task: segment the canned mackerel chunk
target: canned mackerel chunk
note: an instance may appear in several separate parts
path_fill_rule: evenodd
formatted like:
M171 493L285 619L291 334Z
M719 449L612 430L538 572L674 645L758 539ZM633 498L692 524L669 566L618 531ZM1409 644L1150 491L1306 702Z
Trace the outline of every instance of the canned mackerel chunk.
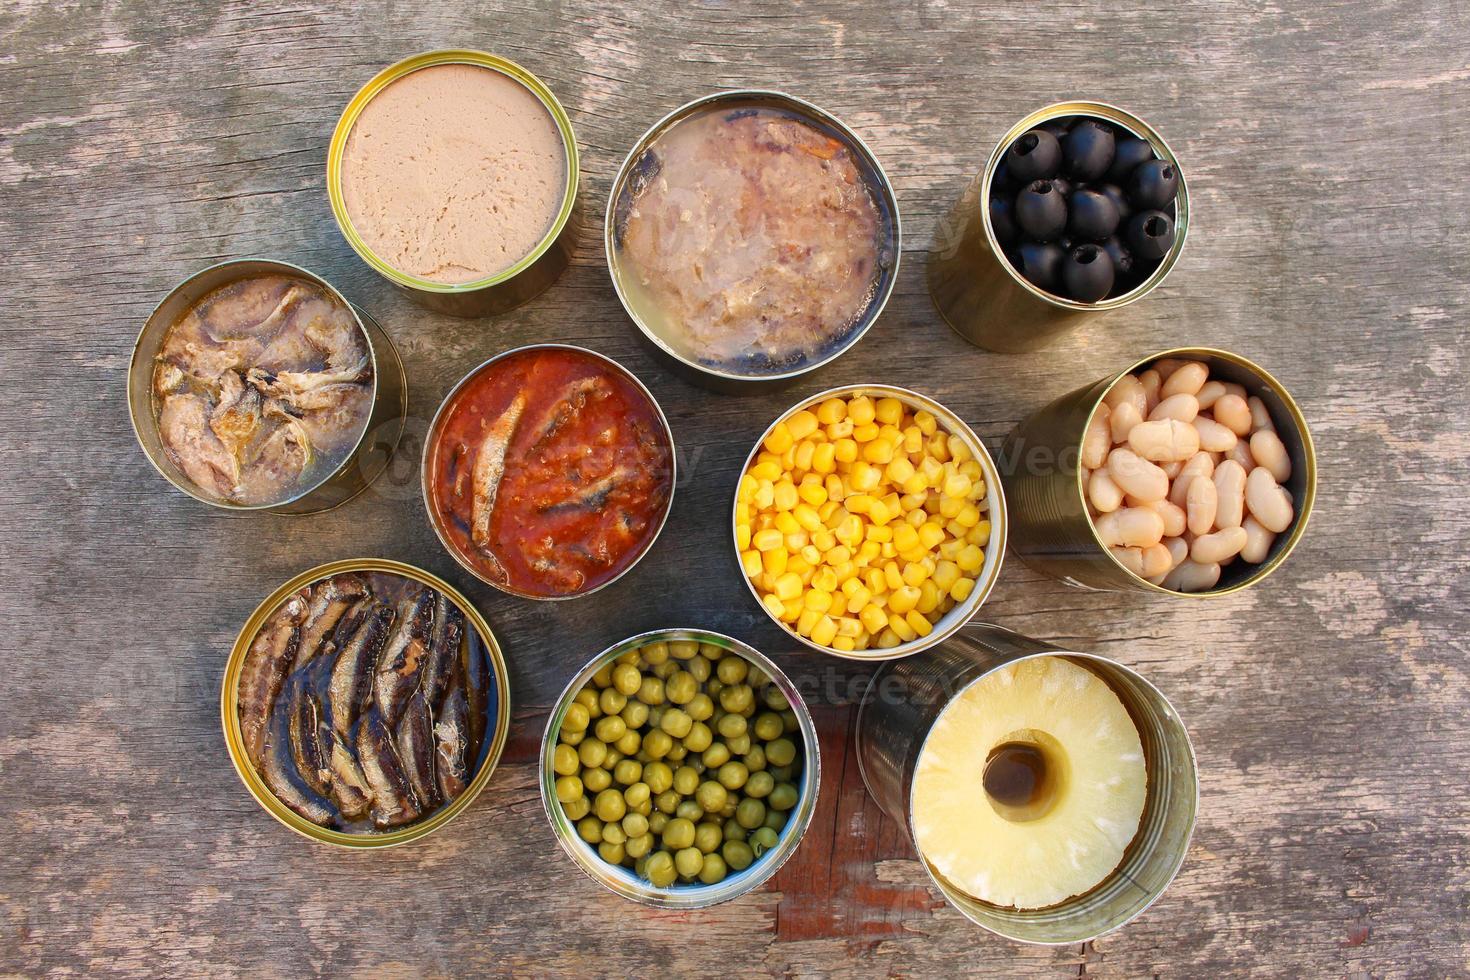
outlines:
M1123 926L1159 898L1184 862L1198 809L1198 771L1187 731L1166 698L1139 675L1111 659L1055 647L988 624L979 624L921 654L882 665L872 679L856 723L856 749L865 785L882 810L909 833L924 867L947 901L977 925L1016 941L1053 945L1085 942Z
M735 391L786 381L826 364L856 343L878 317L897 279L901 234L897 202L885 173L860 139L833 116L806 102L778 92L738 91L706 96L677 109L659 122L634 146L615 181L606 216L605 245L612 280L625 309L662 359L690 381L718 390Z
M275 819L312 840L353 848L377 848L405 843L431 833L463 811L485 786L505 745L510 710L507 669L497 642L483 616L449 583L410 565L378 558L333 562L299 574L268 597L248 619L230 654L221 691L222 722L231 759L250 793Z
M507 311L545 290L568 265L575 235L572 221L579 176L577 145L569 118L551 91L529 71L503 58L473 50L443 50L417 55L384 69L359 91L344 111L333 134L328 157L328 190L333 212L344 237L364 261L423 306L456 316L483 316Z

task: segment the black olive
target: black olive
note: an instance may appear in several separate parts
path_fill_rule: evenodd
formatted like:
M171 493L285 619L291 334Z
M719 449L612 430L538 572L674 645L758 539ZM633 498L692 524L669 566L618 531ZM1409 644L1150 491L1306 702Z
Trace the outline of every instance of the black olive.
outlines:
M1162 209L1174 199L1178 189L1178 172L1171 163L1161 160L1151 160L1138 165L1131 174L1127 184L1127 195L1135 207L1141 210Z
M1063 140L1071 128L1073 117L1051 119L1038 125L1036 128L1050 132L1059 142Z
M1011 176L1003 156L1001 161L992 175L990 189L991 195L1002 194L1011 198L1019 190L1021 185Z
M1028 280L1038 287L1049 292L1060 293L1060 271L1065 255L1062 249L1054 243L1025 242L1019 247L1017 269Z
M1063 284L1067 295L1080 302L1096 302L1105 298L1113 286L1115 275L1113 264L1108 254L1101 246L1089 243L1078 246L1068 253L1062 265Z
M1173 246L1175 233L1173 221L1163 211L1151 210L1135 214L1127 224L1125 239L1136 260L1156 260L1162 258Z
M1118 236L1114 235L1102 242L1101 246L1111 259L1117 278L1126 277L1134 271L1134 259L1132 253Z
M1126 222L1133 212L1133 207L1128 201L1125 193L1118 185L1110 183L1096 184L1093 189L1107 197L1112 201L1118 212L1120 224Z
M1114 159L1114 137L1112 129L1098 121L1089 119L1079 123L1070 130L1062 144L1063 158L1063 175L1082 182L1098 180L1107 172Z
M1059 194L1061 194L1064 200L1070 198L1075 189L1073 183L1065 178L1058 176L1049 179Z
M1053 134L1044 130L1036 129L1027 132L1015 140L1006 152L1005 158L1009 171L1016 179L1024 182L1053 177L1058 173L1061 161L1061 149L1057 139Z
M1075 238L1083 242L1099 241L1108 237L1116 231L1120 218L1117 207L1110 198L1097 190L1083 189L1074 192L1068 202L1069 208L1068 232Z
M997 195L990 198L989 207L991 226L998 241L1004 246L1012 244L1019 239L1019 231L1014 219L1012 200L1006 196Z
M1067 207L1063 197L1051 182L1046 180L1037 180L1027 185L1017 196L1014 208L1015 218L1022 231L1034 241L1048 241L1061 233L1067 222Z
M1116 140L1114 160L1105 175L1107 181L1114 184L1125 185L1128 177L1138 165L1155 158L1153 147L1146 140L1133 136L1127 136Z

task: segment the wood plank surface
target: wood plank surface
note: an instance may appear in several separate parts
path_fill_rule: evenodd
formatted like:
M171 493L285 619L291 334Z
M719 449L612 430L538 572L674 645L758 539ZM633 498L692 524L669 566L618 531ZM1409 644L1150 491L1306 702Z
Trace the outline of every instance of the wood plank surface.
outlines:
M9 1L0 7L0 384L0 786L11 826L0 849L0 974L596 973L609 975L1440 976L1470 973L1470 688L1465 637L1470 545L1467 303L1470 299L1470 7L1454 0L1004 4L959 0L768 2L187 3ZM1225 347L1261 361L1296 393L1318 440L1322 487L1309 535L1287 566L1260 588L1206 604L1076 591L1010 560L981 617L1040 638L1115 657L1145 673L1171 697L1190 727L1201 765L1202 811L1189 858L1171 891L1129 928L1083 947L1018 947L975 928L941 901L898 833L865 795L852 750L850 708L870 671L793 649L746 594L726 536L727 507L740 462L770 419L797 397L843 382L884 381L920 388L961 413L992 447L1028 412L1151 351L1190 342ZM879 323L853 352L786 392L730 398L676 380L642 349L607 280L599 218L627 147L657 118L690 98L729 86L778 87L826 106L863 135L891 175L902 207L905 246L896 294ZM490 617L512 660L516 742L485 794L462 819L422 843L380 854L339 853L296 838L254 804L231 769L218 726L218 685L238 624L279 582L322 560L367 555L404 559L451 578ZM589 656L633 631L692 624L734 633L773 655L816 695L827 771L818 819L796 859L755 895L701 913L655 913L620 901L577 873L552 841L536 792L532 756L549 701ZM127 417L124 376L137 327L170 286L204 265L243 255L279 256L319 272L386 325L404 356L411 390L409 431L391 472L353 503L313 519L222 516L170 489L137 450ZM540 300L496 320L456 321L417 309L357 259L332 223L323 169L331 127L353 91L386 63L445 45L492 49L538 72L570 110L583 154L583 224L572 269ZM618 586L574 603L519 602L469 580L439 546L426 521L416 479L421 436L442 395L472 366L502 348L539 340L572 340L616 357L652 386L675 430L682 476L669 526L649 556ZM1167 136L1190 178L1194 212L1189 246L1163 289L1036 354L995 355L968 346L939 322L924 287L924 261L939 220L1003 131L1030 109L1067 96L1103 99L1136 111Z

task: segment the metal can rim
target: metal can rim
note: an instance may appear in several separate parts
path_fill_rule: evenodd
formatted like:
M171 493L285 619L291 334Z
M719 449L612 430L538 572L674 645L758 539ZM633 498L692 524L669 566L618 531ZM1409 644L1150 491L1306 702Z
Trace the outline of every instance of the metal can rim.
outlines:
M1269 372L1248 358L1230 351L1207 347L1176 347L1145 356L1111 377L1096 397L1083 426L1084 433L1106 396L1123 377L1137 372L1162 359L1174 357L1217 357L1254 374L1281 399L1302 442L1305 471L1303 499L1298 505L1294 500L1296 512L1284 546L1253 572L1227 587L1199 592L1182 592L1166 589L1143 578L1124 565L1099 538L1094 520L1088 515L1088 528L1097 547L1137 585L1150 592L1167 596L1194 599L1212 599L1232 594L1255 585L1274 573L1295 549L1304 535L1314 507L1317 488L1317 468L1315 447L1304 414L1287 388ZM1078 465L1075 484L1084 513L1088 513L1086 490L1082 480L1082 468Z
M361 259L390 282L415 291L453 295L474 293L502 285L529 269L548 252L571 219L580 183L579 149L570 117L553 92L538 76L512 60L480 50L463 48L424 51L386 66L361 87L344 108L330 139L327 164L327 183L329 202L340 232ZM349 134L366 105L394 81L423 68L447 64L464 64L496 71L527 88L542 103L556 124L563 145L566 162L566 186L561 205L548 230L533 249L507 269L488 277L464 283L442 283L401 271L377 255L360 236L350 218L341 186L341 169Z
M367 347L373 370L371 405L376 406L379 395L380 365L379 351L364 323L364 317L376 323L388 345L387 352L402 371L402 360L390 335L371 314L353 304L329 281L306 268L284 260L262 256L247 256L219 262L195 271L166 292L144 321L134 342L128 373L129 395L135 368L146 336L155 326L155 318L173 297L201 277L236 265L263 264L277 267L283 274L298 276L324 288L350 311ZM365 420L352 449L337 467L290 497L268 503L245 505L209 498L190 483L175 478L153 455L143 437L143 421L139 419L137 408L129 396L129 416L136 441L151 465L170 485L194 499L222 511L240 513L276 512L301 500L336 478L356 461L370 432L371 412ZM340 506L367 490L370 481L365 481L363 486L332 506ZM392 441L395 447L406 422L400 413L397 432Z
M749 576L740 567L740 575L751 595L764 614L790 637L818 652L860 662L875 662L900 659L933 647L958 632L976 615L998 580L1006 549L1008 526L1007 505L999 472L985 445L959 415L931 397L910 389L879 383L858 383L838 386L806 397L779 414L756 440L737 477L731 510L731 541L738 567L740 558L736 530L740 479L748 472L767 438L778 425L799 411L811 408L831 398L866 394L897 398L909 407L929 411L953 434L962 439L980 464L985 477L990 505L991 537L985 548L985 562L971 594L939 621L954 615L954 619L942 629L936 624L930 634L888 649L871 648L866 651L840 651L817 644L778 619L767 610Z
M640 333L658 349L677 362L701 374L727 382L778 384L804 375L829 364L856 346L879 319L894 291L902 261L902 222L897 196L891 180L870 147L859 135L833 114L811 102L776 89L740 88L712 93L689 101L673 109L653 124L633 145L614 178L605 211L603 243L608 274L621 305ZM643 322L627 298L615 270L613 239L617 198L635 159L667 128L698 108L720 101L746 98L771 100L788 103L834 129L859 150L878 178L879 189L892 216L894 249L894 260L887 287L872 300L861 325L836 349L814 363L784 373L756 375L733 373L693 361L676 351Z
M620 897L652 907L683 910L704 908L743 896L768 881L795 852L809 828L817 804L821 782L820 742L811 713L798 688L775 662L746 642L712 630L675 627L649 630L616 642L594 657L565 685L548 718L538 757L538 784L544 812L561 849L585 875ZM614 875L609 864L576 835L574 826L554 800L553 754L563 717L574 696L599 668L627 651L656 641L684 639L708 642L730 649L768 674L794 709L805 744L801 794L776 847L745 869L714 885L678 885L662 888L629 880L627 875Z
M1035 297L1055 307L1080 312L1097 312L1117 309L1142 299L1162 283L1181 257L1189 227L1189 193L1184 171L1173 151L1159 133L1140 117L1109 103L1084 100L1072 100L1050 104L1028 114L1011 127L996 145L986 163L980 189L981 214L988 244L1000 264L1015 283ZM1151 275L1128 292L1113 298L1091 303L1074 300L1042 290L1024 277L1007 259L993 228L988 203L993 175L1008 148L1018 137L1043 122L1069 115L1081 115L1099 118L1124 128L1150 143L1164 160L1172 164L1179 178L1179 187L1175 202L1175 243Z
M307 839L351 850L375 850L399 846L419 839L439 829L466 810L486 787L508 742L511 706L507 661L485 616L457 589L439 576L409 564L390 559L361 558L331 561L297 574L268 595L249 615L235 641L225 667L220 696L221 719L228 753L238 776L256 802L276 820ZM400 575L440 591L464 613L481 638L493 663L498 704L492 740L478 773L460 796L428 817L399 829L381 833L351 834L311 824L279 801L246 758L237 705L238 680L248 649L267 618L291 594L308 585L331 576L351 572L374 572Z
M427 429L420 469L422 495L429 523L440 543L458 564L477 579L507 595L530 600L556 602L583 598L610 586L632 571L654 547L671 514L678 481L677 453L671 426L661 406L648 387L629 369L613 358L585 347L563 343L533 343L505 350L491 356L465 374L443 397ZM444 534L435 515L431 486L432 449L445 411L462 388L491 365L514 355L530 351L554 349L567 350L587 355L607 364L634 384L641 391L655 411L667 440L670 463L670 480L669 493L657 527L647 543L622 571L593 588L564 595L536 595L516 590L488 578L466 561Z

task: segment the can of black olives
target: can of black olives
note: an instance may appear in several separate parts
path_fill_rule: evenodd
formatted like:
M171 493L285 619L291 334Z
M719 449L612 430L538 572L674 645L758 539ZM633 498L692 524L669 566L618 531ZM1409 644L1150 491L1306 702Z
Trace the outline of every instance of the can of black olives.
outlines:
M711 631L692 629L660 629L630 637L601 652L573 677L557 701L545 728L540 755L540 791L545 813L559 845L583 873L613 893L640 904L667 909L691 909L704 908L742 896L769 880L795 851L808 828L815 811L821 778L820 748L814 721L796 686L773 661L740 640ZM653 646L686 646L687 658L675 651L666 655L681 670L699 660L709 669L708 655L743 658L751 671L757 670L769 678L772 691L780 693L776 705L787 704L786 716L795 724L786 727L790 740L799 734L800 773L793 773L786 791L795 790L794 800L786 801L788 815L768 848L746 845L745 866L719 864L721 876L710 883L695 877L659 885L633 868L605 859L599 848L602 842L583 833L582 823L592 818L585 809L581 819L573 820L566 807L580 804L590 806L592 793L576 775L578 792L587 794L572 804L564 804L558 795L557 749L574 745L579 749L588 730L585 724L574 740L561 738L563 726L584 687L628 655ZM774 760L754 760L759 744L749 753L728 763L739 768L740 783L728 778L724 766L701 777L708 783L712 776L733 787L731 794L744 789ZM679 813L676 809L663 810L662 792L650 798L646 792L642 801L645 822ZM648 696L642 688L623 706L652 702L649 713L663 708L664 695ZM639 781L619 795L619 810L628 805L625 799L635 784L649 790L648 783ZM652 671L646 677L663 692L667 683ZM769 790L757 802L772 803L776 791ZM674 848L665 835L657 846L663 850ZM689 736L669 743L683 751ZM720 731L718 745L729 745L725 732ZM774 804L761 810L768 815L780 807ZM718 678L706 672L707 681L712 685ZM584 758L579 762L595 764L597 760ZM642 811L629 808L625 817ZM692 699L683 705L692 709ZM733 825L735 816L725 821Z
M1099 677L1117 695L1137 729L1147 772L1147 787L1140 826L1120 865L1093 889L1045 908L1025 909L998 906L971 896L943 877L921 851L917 855L936 887L950 904L973 923L1014 941L1051 946L1086 942L1124 926L1156 901L1175 877L1187 854L1198 807L1198 772L1188 732L1169 701L1155 687L1128 667L1103 657L1051 645L993 625L976 623L938 646L904 659L884 662L871 679L856 722L856 751L864 783L876 803L914 842L916 852L914 783L920 757L938 718L965 691L1002 667L1038 657L1062 657Z
M1303 413L1284 385L1259 365L1240 355L1214 348L1175 348L1150 355L1118 372L1054 400L1018 424L1004 441L998 463L1010 509L1010 548L1030 566L1074 586L1102 591L1139 591L1165 595L1208 598L1231 594L1256 584L1278 569L1303 537L1315 500L1317 477L1315 448ZM1148 581L1121 563L1099 536L1088 509L1081 456L1082 438L1105 399L1120 380L1166 358L1198 361L1207 365L1211 379L1240 385L1263 402L1291 461L1291 475L1283 486L1291 493L1296 511L1289 528L1275 537L1265 560L1256 565L1237 560L1224 567L1216 587L1196 592L1174 591Z
M220 704L223 731L231 761L251 796L276 820L311 840L351 849L379 849L404 844L431 834L464 812L487 785L508 740L511 706L507 664L495 635L484 617L460 591L438 576L411 565L387 559L364 558L335 561L302 572L276 589L249 615L234 644L225 667ZM413 821L384 830L368 826L339 829L313 822L282 801L249 756L246 728L241 719L242 677L247 671L247 657L263 629L288 601L304 602L304 595L310 587L348 577L370 580L368 594L344 597L341 602L381 602L388 606L401 597L372 593L372 583L383 582L386 588L401 586L405 594L421 586L434 591L464 616L460 642L467 657L483 657L484 674L460 684L462 690L477 688L466 699L479 714L467 726L478 735L479 744L472 752L477 768L455 797ZM323 635L323 657L346 652L350 638ZM304 699L317 723L329 726L316 701ZM348 623L355 609L335 610L337 623ZM289 762L296 751L295 741L279 747ZM278 699L292 688L289 677L279 687ZM447 708L437 722L453 722L452 714ZM265 736L268 754L275 733L273 727ZM317 682L324 685L339 678L329 674ZM311 632L310 617L300 626L303 633ZM354 767L362 767L364 759L353 758ZM390 635L384 646L385 651L394 643ZM324 614L331 617L334 611L327 604Z
M177 489L202 502L226 511L310 514L332 509L361 493L387 468L404 428L407 405L407 385L402 361L388 333L370 314L347 301L337 289L321 277L301 267L277 259L249 258L226 261L199 271L172 289L147 318L134 345L128 376L128 404L133 427L140 446L156 470ZM164 342L173 326L212 291L261 275L303 280L321 289L351 313L365 341L371 373L371 409L362 431L338 465L294 488L281 500L256 504L235 503L211 495L192 482L166 448L159 430L159 406L154 390L155 371ZM236 364L239 373L250 365Z
M1020 352L1038 349L1097 315L1132 304L1152 292L1165 279L1182 252L1189 225L1189 191L1176 157L1160 135L1142 119L1114 106L1092 101L1067 101L1042 108L1021 119L997 143L983 168L971 181L949 215L940 221L927 272L930 293L941 316L959 336L978 346L998 352ZM1022 135L1049 122L1070 117L1099 118L1150 143L1157 158L1172 164L1178 176L1173 245L1151 273L1128 291L1097 302L1081 302L1043 290L1024 277L1010 261L992 223L990 205L993 181L1009 147Z

